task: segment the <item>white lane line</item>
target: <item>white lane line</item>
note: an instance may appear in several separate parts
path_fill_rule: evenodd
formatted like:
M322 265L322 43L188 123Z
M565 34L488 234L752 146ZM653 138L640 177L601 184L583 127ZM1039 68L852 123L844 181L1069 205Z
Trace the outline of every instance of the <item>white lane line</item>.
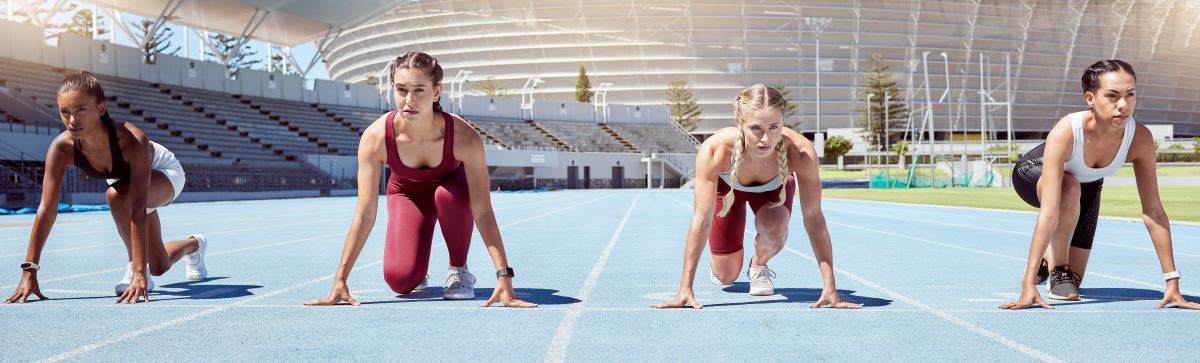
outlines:
M987 251L945 243L917 237L859 226L833 222L828 222L829 224L849 228L862 230L880 234L888 235L925 243L939 246L1002 258L1025 263L1027 259L1018 257ZM1086 274L1121 281L1154 288L1160 291L1166 287L1164 285L1148 283L1093 271L1089 270ZM1180 289L1180 292L1191 295L1200 295L1200 293L1193 291Z
M750 308L746 307L724 307L711 309L689 310L665 310L646 307L587 307L579 309L586 312L644 312L698 314L716 314L756 312L825 313L830 314L849 313L848 311L833 309L813 309L806 307L781 308L769 307ZM384 310L438 311L474 311L487 313L488 309L482 309L475 305L463 306L449 306L439 305L445 301L439 297L427 300L390 304L366 304L353 308L357 310L379 309ZM224 307L242 309L273 310L293 310L314 308L296 304L160 304L155 303L137 307L141 309L157 309L162 310ZM1128 314L1132 315L1177 313L1182 314L1194 314L1191 310L1176 309L1098 310L1085 310L1056 311L1044 310L1029 310L1029 314ZM0 309L71 308L79 310L116 309L129 308L122 304L81 305L79 304L54 304L37 302L24 304L0 304ZM879 314L910 313L928 313L922 309L866 309L853 311L854 314L874 313ZM1010 313L1000 309L942 309L941 312L954 313L1004 314ZM506 310L510 313L536 313L540 311L566 311L572 309L567 307L542 306L536 309L528 309ZM421 305L426 302L430 305Z
M177 223L163 223L162 228L181 228L185 226L231 222L242 222L269 219L274 220L300 216L311 217L311 216L333 214L341 212L324 212L320 213L305 213L286 215L273 215L268 217L248 218L232 218L220 220L209 220L195 221L195 219L187 218L171 215L170 218L163 218L170 220L187 220L193 222ZM104 233L116 233L115 227L108 227L108 228L78 232L64 233L56 234L52 232L49 238L86 235ZM0 238L0 241L28 240L28 231L22 235L14 237Z
M321 277L313 279L265 294L240 300L232 304L218 306L182 317L132 331L90 344L78 347L69 351L65 352L39 360L39 362L56 362L71 359L88 352L138 337L153 332L177 325L238 306L265 299L321 282L332 279L332 275L327 274ZM382 260L362 266L367 267L382 264Z
M881 292L895 299L916 307L967 330L990 339L995 342L1044 362L1065 362L1065 361L1008 338L999 334L952 315L944 310L940 310L919 301L886 288L876 283L843 269L835 267L835 271L854 280L859 283ZM815 258L785 245L784 250L801 257L816 262Z
M136 337L202 317L234 307L240 306L284 293L319 282L332 279L331 274L327 276L307 281L284 289L258 296L241 300L231 304L219 306L180 318L164 322L87 345L43 359L39 362L54 362L73 358L79 355L107 346L125 341ZM532 217L509 223L498 228L502 228L522 223L561 211L597 201L608 196L603 196L594 199ZM209 256L232 253L283 244L283 242L271 245L255 246L241 249L225 251ZM308 238L302 240L310 240L345 234L346 233L336 233ZM380 260L360 267L369 267L380 264L384 261ZM372 231L387 227L385 223L383 226L375 227ZM125 270L121 268L116 270L104 271L98 273ZM285 241L286 242L295 243L301 240ZM7 289L12 287L7 287L2 289Z
M252 246L238 249L224 251L208 254L206 257L217 256L250 250L280 246L318 239L331 237L345 234L345 232L339 232L312 237L290 240L269 244ZM79 274L49 279L39 279L39 284L47 282L53 282L86 277L115 272L124 271L125 267L117 268ZM607 197L600 197L591 200L555 210L532 217L527 218L501 226L501 228L513 225L519 224L561 211L597 201ZM0 290L5 290L17 287L19 285L0 286ZM382 226L376 227L371 230L374 231L385 228L386 224ZM475 232L474 235L479 235L479 232Z
M223 251L207 254L206 258L235 253L250 250L273 247L292 244L340 235L344 235L344 232L340 233L335 233L306 238L289 240L273 243ZM49 279L39 279L39 284L80 278L122 271L126 271L126 267L117 268L72 275ZM0 290L7 290L17 287L17 285L11 285L0 287ZM384 228L384 226L373 228L373 230L378 230Z
M949 209L988 212L1000 214L1015 214L1038 215L1036 211L971 207L928 204L899 202L858 199L836 198L832 198L826 197L825 199L847 202L859 202L865 204L889 204L908 208L913 207L924 207L940 209ZM1100 215L1098 219L1119 222L1138 223L1143 221L1138 218ZM1195 228L1200 227L1200 222L1184 221L1171 221L1171 225L1188 228Z
M249 228L204 233L208 236L242 232L270 229L281 227L300 225L306 225L325 222L343 220L343 218L335 218L331 219L325 219L313 221L284 224L271 225ZM110 243L99 244L58 249L48 250L44 250L43 253L67 252L72 251L104 247L109 246L121 246L123 243L110 242ZM0 258L4 258L25 256L27 254L23 252L4 255L0 255Z
M892 217L875 214L868 214L835 209L828 209L834 212L848 214L877 218L896 220L908 223L914 222L960 228L980 230L1031 237L1033 233L1011 230L985 227L941 222L936 222L925 220L917 220ZM1096 244L1136 250L1156 252L1153 248L1138 247L1121 244L1105 242L1094 242ZM1174 251L1175 255L1182 256L1200 258L1200 255Z
M567 312L557 329L556 334L550 343L549 349L545 357L544 362L563 362L578 318L582 312L581 308L586 302L604 268L609 257L639 199L641 194L637 193L626 212L588 276L576 297L580 301L572 306Z
M1065 362L1060 359L1015 341L1004 336L969 322L919 301L886 288L874 282L841 268L835 267L836 272L895 299L906 303L958 326L969 331L983 336L1004 346L1045 362ZM818 261L813 257L798 251L789 246L785 246L783 250L814 262ZM748 229L744 233L753 236L753 232ZM681 201L670 198L683 205L691 207ZM801 217L793 215L792 219Z

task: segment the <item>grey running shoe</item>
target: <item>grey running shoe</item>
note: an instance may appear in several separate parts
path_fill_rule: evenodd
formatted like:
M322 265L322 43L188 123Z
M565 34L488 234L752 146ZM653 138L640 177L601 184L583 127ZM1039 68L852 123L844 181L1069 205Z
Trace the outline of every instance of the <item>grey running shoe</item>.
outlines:
M1059 300L1064 300L1075 301L1079 300L1078 287L1076 282L1081 277L1069 269L1069 266L1060 266L1054 268L1049 277L1049 298Z
M448 271L448 275L444 283L444 299L449 300L469 300L475 298L474 284L476 281L475 277L469 272L466 266L461 267L450 267Z

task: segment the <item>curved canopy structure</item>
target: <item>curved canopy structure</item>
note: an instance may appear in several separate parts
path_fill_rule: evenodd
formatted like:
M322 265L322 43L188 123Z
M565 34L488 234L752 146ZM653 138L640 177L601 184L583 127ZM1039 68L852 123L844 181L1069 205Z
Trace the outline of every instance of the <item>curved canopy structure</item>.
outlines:
M366 21L401 4L405 0L364 0L342 1L304 0L89 0L92 4L150 18L166 17L170 22L200 29L229 34L240 35L283 46L293 46L318 39L341 30L361 25Z

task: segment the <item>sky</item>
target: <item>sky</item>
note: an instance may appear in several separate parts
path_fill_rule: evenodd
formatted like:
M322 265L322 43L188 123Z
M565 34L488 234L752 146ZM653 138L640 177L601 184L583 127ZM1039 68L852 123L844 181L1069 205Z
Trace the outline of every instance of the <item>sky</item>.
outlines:
M176 46L182 47L175 56L201 60L203 44L195 31L181 25L168 23L168 27L174 31L171 40L172 49ZM111 20L104 11L99 11L101 18L100 23L102 28L109 28L110 33L100 35L99 40L108 40L115 35L115 43L128 46L136 47L136 43L121 30L112 28ZM311 41L292 48L293 54L303 67L316 55L316 43ZM264 70L267 64L268 44L257 40L251 40L247 45L257 53L254 57L264 60L250 68ZM318 62L308 74L306 79L328 79L328 72L323 62ZM0 0L0 17L15 21L19 19L8 19L8 6L12 6L15 13L19 6L19 0ZM75 10L59 14L52 18L51 23L68 23ZM122 16L127 23L134 22L139 22L144 18L133 14L123 13ZM90 9L92 4L81 1L71 0L66 3L77 5L79 9ZM44 6L50 1L29 1L36 6ZM129 25L132 31L134 25ZM186 42L187 50L183 48Z

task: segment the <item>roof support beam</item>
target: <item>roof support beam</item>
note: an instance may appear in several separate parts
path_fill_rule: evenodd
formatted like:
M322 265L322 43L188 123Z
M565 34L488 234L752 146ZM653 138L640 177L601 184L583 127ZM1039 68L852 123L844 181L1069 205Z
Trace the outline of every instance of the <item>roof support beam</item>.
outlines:
M159 16L155 21L154 25L147 32L141 43L139 44L139 48L145 49L153 34L157 34L173 16L174 12L175 13L185 0L170 0L161 12Z

